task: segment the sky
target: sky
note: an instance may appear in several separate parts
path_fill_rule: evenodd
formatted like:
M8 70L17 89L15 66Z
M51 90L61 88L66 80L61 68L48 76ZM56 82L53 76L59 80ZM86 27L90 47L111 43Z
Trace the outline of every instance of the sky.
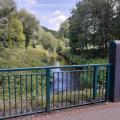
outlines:
M22 9L23 8L35 15L40 22L40 25L43 26L44 26L50 29L55 30L59 30L60 24L66 20L70 15L73 8L75 7L76 3L79 0L15 0L15 1L17 5L18 9Z

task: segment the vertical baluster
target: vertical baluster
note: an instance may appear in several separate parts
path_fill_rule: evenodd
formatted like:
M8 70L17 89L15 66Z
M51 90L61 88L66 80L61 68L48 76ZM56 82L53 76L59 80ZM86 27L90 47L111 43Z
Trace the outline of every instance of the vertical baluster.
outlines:
M55 88L54 90L55 87L54 81L55 82L54 76L55 77L53 72L53 111L54 109L54 102L55 96L54 98Z
M104 76L105 72L104 67L103 69L103 78L102 87L103 85L102 90L102 100L104 100L104 86L105 88L104 84L105 80L104 82L105 78L105 74Z
M59 107L59 101L60 103L59 95L59 91L60 93L59 88L59 71L57 74L57 82L58 90L57 91L58 99L57 103L58 101L58 109Z
M102 70L99 70L99 77L100 75L99 81L99 85L98 83L99 87L99 93L98 96L99 94L98 98L98 102L100 100L101 92L100 93L101 89L101 76Z
M93 88L93 99L96 100L97 94L97 86L98 74L98 66L94 66L94 75Z
M66 71L66 105L67 107L68 99L67 97L68 93L67 95L68 90L67 92L68 85L67 87L68 82L67 84L68 78L68 73Z
M72 79L74 79L73 83L74 87L74 93L73 91L74 97L74 102L73 102L75 106L75 100L76 94L76 90L75 86L76 88L75 84L76 74L75 76L76 72L74 70L73 75L74 73L74 78ZM71 71L71 73L72 73L72 72Z
M84 79L85 71L83 67L83 71L82 84L82 105L84 101Z
M64 73L62 71L62 109L63 107L63 98L64 96L63 97L64 92L63 87L63 79Z
M92 76L93 78L92 73L93 70L90 68L89 75L90 73L90 100L92 97L91 98L92 95Z
M31 83L30 81L31 87L31 112L33 109L33 85L32 87L33 83L32 77L33 77L31 73Z
M21 103L21 115L22 113L22 79L21 78L22 78L20 74L20 90Z
M17 90L16 83L16 76L14 76L14 94L15 102L15 106L16 116L17 114L17 106L16 93L16 88Z
M3 76L2 78L2 90L3 102L3 115L5 118L5 109L6 111L5 104L5 80Z
M72 72L70 75L70 92L69 90L70 94L70 105L71 107L72 99L72 94L71 96L72 92Z
M48 67L46 70L46 111L49 111L50 109L50 69Z
M78 84L79 82L78 91L78 106L80 102L80 91L81 81L80 74L81 72L80 71L78 72L79 76L79 80Z
M25 77L26 82L25 80L26 84L25 82L26 85L25 86L26 94L25 92L26 96L26 114L28 110L28 103L27 105L28 101L28 85L27 74Z
M9 100L9 108L10 112L9 114L11 117L11 91L10 84L11 86L10 76L8 76L8 88Z
M38 75L36 73L36 106L38 112Z
M88 69L89 71L88 67L84 68L86 69L86 101L87 103L88 95Z
M41 81L40 79L41 85L41 99L42 109L43 111L43 107L45 106L43 106L44 102L44 98L43 100L44 95L44 91L43 88L44 90L43 78L45 76L40 75L40 77Z

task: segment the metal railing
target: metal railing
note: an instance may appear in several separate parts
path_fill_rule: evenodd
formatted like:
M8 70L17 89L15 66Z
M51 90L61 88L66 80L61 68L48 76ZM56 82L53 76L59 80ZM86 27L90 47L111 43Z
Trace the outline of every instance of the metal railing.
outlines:
M103 102L107 101L108 93L109 78L110 70L110 64L105 64L107 65L75 65L71 66L55 67L43 67L27 68L5 69L0 69L0 119L8 118L25 115L33 114L37 113L44 112L61 109L66 108L94 103Z

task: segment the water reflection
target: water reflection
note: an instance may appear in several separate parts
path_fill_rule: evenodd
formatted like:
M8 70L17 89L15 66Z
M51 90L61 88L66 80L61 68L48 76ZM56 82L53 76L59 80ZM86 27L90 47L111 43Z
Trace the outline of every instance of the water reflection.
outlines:
M70 71L65 71L59 68L55 68L57 69L52 69L51 72L52 73L51 80L51 91L67 91L65 90L69 91L67 90L74 90L72 89L77 90L79 87L79 81L81 80L77 79L76 78L76 74L74 73L68 72ZM55 66L59 66L58 67L60 66L60 62L58 60L55 64Z
M71 89L70 88L70 73L66 73L60 69L58 67L57 69L53 69L52 71L53 73L53 77L51 78L53 78L51 86L52 91L54 88L54 91L62 91L63 89L63 91Z

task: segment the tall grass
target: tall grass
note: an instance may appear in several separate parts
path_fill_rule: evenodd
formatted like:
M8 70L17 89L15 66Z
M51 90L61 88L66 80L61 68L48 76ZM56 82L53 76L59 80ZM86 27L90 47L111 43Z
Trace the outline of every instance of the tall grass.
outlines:
M51 58L55 57L55 54L48 53L50 52L42 48L30 48L26 49L22 48L16 48L12 49L8 48L2 48L4 49L0 49L0 68L6 68L21 67L28 67L43 66L48 64Z

